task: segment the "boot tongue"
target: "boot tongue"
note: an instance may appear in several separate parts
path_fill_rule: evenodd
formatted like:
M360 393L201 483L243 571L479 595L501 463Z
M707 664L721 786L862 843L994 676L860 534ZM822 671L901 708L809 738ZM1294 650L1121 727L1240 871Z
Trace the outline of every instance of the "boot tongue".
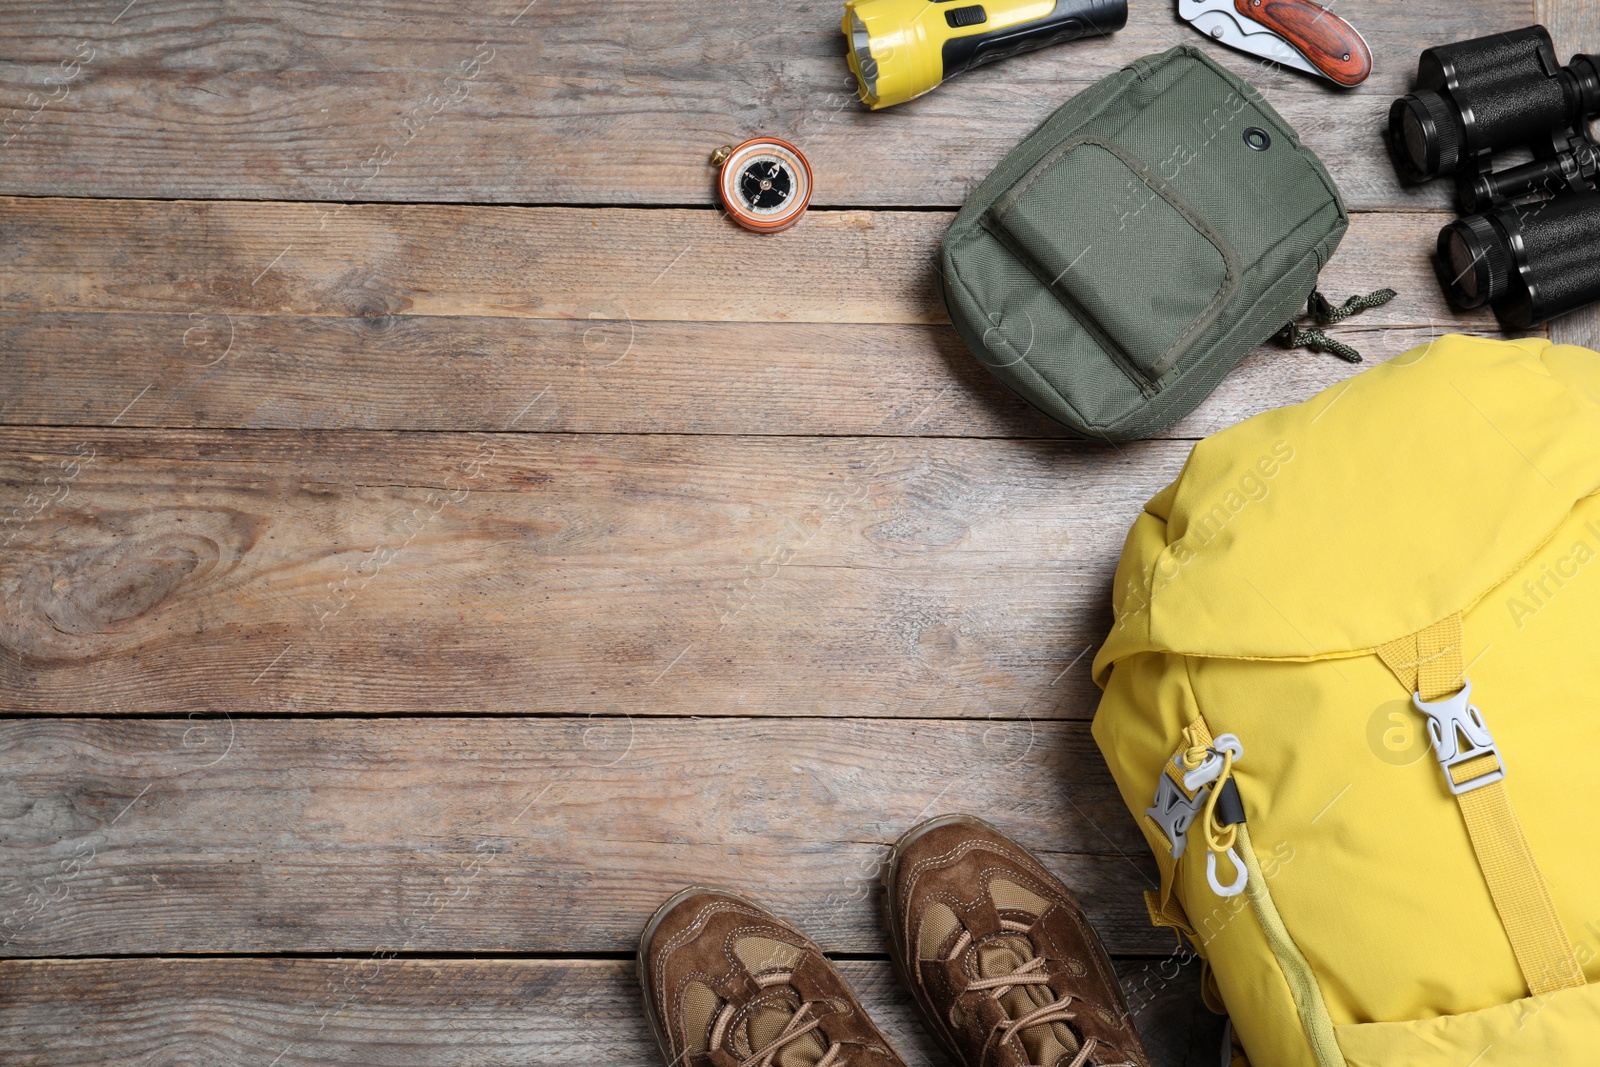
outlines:
M1050 1067L1062 1059L1076 1054L1081 1043L1063 1022L1040 1023L1022 1030L1018 1035L1032 1064ZM976 946L975 953L979 978L993 978L1010 974L1033 958L1032 946L1024 936L992 938ZM1057 999L1048 986L1041 984L1025 984L1011 987L998 999L1011 1019L1016 1020Z
M747 1057L765 1048L780 1037L799 1009L800 1001L786 996L765 1001L751 1010L742 1031L734 1034L734 1043L741 1056ZM816 1067L827 1052L826 1042L818 1031L813 1030L784 1044L773 1057L774 1067Z

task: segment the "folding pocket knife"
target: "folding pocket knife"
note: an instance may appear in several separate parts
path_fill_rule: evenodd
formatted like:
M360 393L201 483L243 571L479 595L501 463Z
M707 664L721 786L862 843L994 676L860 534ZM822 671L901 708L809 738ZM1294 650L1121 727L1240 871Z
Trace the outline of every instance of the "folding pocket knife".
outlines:
M1366 79L1372 68L1372 53L1363 38L1348 22L1310 0L1178 0L1179 16L1201 32L1223 44L1285 66L1326 78L1342 86L1356 86Z

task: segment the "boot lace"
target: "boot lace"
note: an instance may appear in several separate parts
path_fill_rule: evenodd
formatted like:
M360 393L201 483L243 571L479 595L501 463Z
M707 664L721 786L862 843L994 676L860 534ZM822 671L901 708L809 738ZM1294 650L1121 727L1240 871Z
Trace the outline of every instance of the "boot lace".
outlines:
M822 1023L822 1019L812 1014L812 1002L804 1002L789 1019L780 1033L763 1047L740 1061L739 1067L773 1067L775 1059L782 1050L806 1035L818 1030ZM826 1035L818 1034L827 1046L826 1051L814 1067L833 1067L842 1055L842 1047L827 1041ZM758 978L758 984L765 987L787 984L792 976L788 973L780 972ZM720 1040L732 1011L731 1004L715 1027L716 1035L713 1044Z
M1008 974L972 980L967 985L968 990L988 990L997 1003L1013 988L1022 985L1049 985L1050 977L1044 973L1045 957L1034 956ZM1076 1013L1066 1009L1076 997L1069 993L1018 1018L997 1023L996 1030L1000 1031L999 1045L1007 1044L1020 1033L1034 1026L1058 1022L1066 1022L1076 1018ZM1097 1038L1089 1037L1083 1041L1076 1055L1064 1067L1086 1067L1095 1051L1102 1047ZM963 932L950 956L955 959L971 945L970 933ZM1014 932L1027 932L1028 925L1002 919L1001 928ZM1138 1067L1129 1060L1115 1063L1096 1064L1095 1067ZM1049 1067L1049 1065L1025 1065L1025 1067Z

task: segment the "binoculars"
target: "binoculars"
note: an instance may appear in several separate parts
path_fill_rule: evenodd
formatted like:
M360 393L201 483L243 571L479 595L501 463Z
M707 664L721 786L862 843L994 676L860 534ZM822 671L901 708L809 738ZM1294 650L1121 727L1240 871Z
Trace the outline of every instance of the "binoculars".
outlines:
M1443 228L1438 239L1436 265L1448 296L1461 308L1489 305L1505 327L1525 329L1600 298L1600 148L1589 135L1589 121L1600 114L1600 56L1580 54L1559 66L1548 30L1537 26L1425 50L1419 60L1415 91L1393 103L1389 117L1390 146L1399 172L1412 183L1453 175L1462 218ZM1495 172L1495 154L1520 147L1532 152L1533 161Z

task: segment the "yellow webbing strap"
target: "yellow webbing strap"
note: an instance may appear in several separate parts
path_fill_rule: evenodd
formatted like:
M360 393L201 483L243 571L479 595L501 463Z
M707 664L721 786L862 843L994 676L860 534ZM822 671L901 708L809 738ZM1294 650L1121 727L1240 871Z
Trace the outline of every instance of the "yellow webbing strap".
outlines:
M1192 942L1197 941L1197 936L1182 904L1174 895L1177 862L1169 853L1157 847L1154 852L1160 873L1160 892L1146 890L1143 895L1152 926L1172 929L1181 935L1187 935ZM1165 833L1146 815L1143 820L1150 828L1156 840L1165 840Z
M1503 779L1455 795L1487 886L1532 995L1585 985L1585 977L1538 866L1514 811ZM1457 613L1410 636L1377 647L1376 652L1406 688L1426 702L1438 701L1457 693L1464 684L1463 634L1461 616ZM1499 769L1499 760L1491 753L1450 769L1451 778L1459 785Z

